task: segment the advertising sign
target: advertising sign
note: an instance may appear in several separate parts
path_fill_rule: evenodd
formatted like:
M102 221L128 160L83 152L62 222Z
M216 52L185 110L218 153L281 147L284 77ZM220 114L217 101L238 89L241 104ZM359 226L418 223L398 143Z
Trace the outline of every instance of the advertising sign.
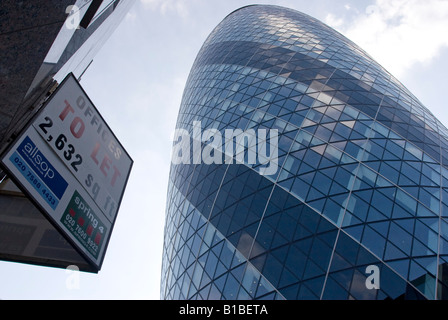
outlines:
M15 181L34 201L53 223L91 264L100 269L122 197L133 164L132 160L103 119L74 76L69 74L38 114L25 129L2 157L1 162Z

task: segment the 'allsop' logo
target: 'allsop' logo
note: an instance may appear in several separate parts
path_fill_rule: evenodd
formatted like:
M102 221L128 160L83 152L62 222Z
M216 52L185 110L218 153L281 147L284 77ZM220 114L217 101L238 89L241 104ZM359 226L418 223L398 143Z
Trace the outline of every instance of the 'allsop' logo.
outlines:
M61 198L67 188L68 184L62 176L58 172L50 162L39 149L29 137L27 136L20 145L17 150L18 152L33 170L51 190L56 196L59 200Z
M176 129L174 135L174 142L172 156L171 160L173 164L232 164L235 157L235 163L241 164L246 163L252 165L260 164L259 171L261 175L272 175L276 173L278 169L278 129L258 129L256 133L255 129L250 129L243 131L240 129L226 129L224 133L224 143L223 136L219 130L215 129L208 129L202 132L202 126L200 121L193 121L192 138L187 130L183 129ZM269 144L267 135L269 130Z

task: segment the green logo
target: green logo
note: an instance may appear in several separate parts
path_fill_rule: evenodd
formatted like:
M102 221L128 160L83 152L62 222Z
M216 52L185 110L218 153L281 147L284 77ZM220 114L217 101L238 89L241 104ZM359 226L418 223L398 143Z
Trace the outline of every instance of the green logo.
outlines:
M62 223L83 246L90 253L97 259L107 229L101 222L93 210L75 189L75 191L61 219Z

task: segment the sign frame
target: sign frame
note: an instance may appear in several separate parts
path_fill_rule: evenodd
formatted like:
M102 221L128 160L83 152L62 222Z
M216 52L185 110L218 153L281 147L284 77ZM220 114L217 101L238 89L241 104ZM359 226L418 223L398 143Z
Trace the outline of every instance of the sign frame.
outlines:
M91 268L84 268L86 271L96 273L101 269L121 204L132 169L134 161L120 142L80 84L73 73L69 73L35 114L20 131L17 136L0 155L0 163L1 167L11 179L53 226L86 261ZM114 213L110 208L109 218L99 206L96 198L97 194L92 195L92 191L86 188L87 178L84 183L75 174L73 169L79 169L73 166L72 171L58 152L59 146L65 144L74 148L67 140L66 135L60 134L57 142L50 134L46 140L44 134L37 129L37 121L41 119L47 109L54 108L51 104L53 98L57 97L64 88L70 81L79 89L80 97L86 98L86 102L97 119L104 127L103 136L106 131L116 150L120 149L120 156L128 157L124 161L125 174L121 177L117 189L111 202L117 201ZM109 158L102 168L102 173L107 175L104 170L109 169L111 162ZM118 169L114 167L116 173L112 178L114 184L118 175ZM56 162L56 167L62 168L62 176L53 166ZM46 133L45 126L41 123L40 128ZM110 194L106 190L108 205ZM61 203L58 210L58 199ZM52 208L56 213L50 213ZM80 226L86 226L82 231ZM70 151L74 150L65 151L65 155ZM100 147L95 148L97 152ZM95 237L91 236L95 232Z

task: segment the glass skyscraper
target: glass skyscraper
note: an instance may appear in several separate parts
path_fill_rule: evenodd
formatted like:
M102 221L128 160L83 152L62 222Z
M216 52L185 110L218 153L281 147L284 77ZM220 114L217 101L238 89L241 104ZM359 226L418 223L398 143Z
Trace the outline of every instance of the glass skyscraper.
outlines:
M172 164L169 179L161 288L162 299L446 299L448 280L448 130L404 86L354 43L316 19L296 11L276 6L255 5L241 8L228 15L210 34L196 58L186 85L176 127L195 139L195 123L200 122L202 132L224 132L230 129L243 131L264 129L278 132L278 144L270 144L270 151L277 150L277 171L262 175L263 164L245 159L239 163L194 161L194 151L186 162ZM213 142L203 138L198 140L204 149ZM214 147L221 142L213 140Z

